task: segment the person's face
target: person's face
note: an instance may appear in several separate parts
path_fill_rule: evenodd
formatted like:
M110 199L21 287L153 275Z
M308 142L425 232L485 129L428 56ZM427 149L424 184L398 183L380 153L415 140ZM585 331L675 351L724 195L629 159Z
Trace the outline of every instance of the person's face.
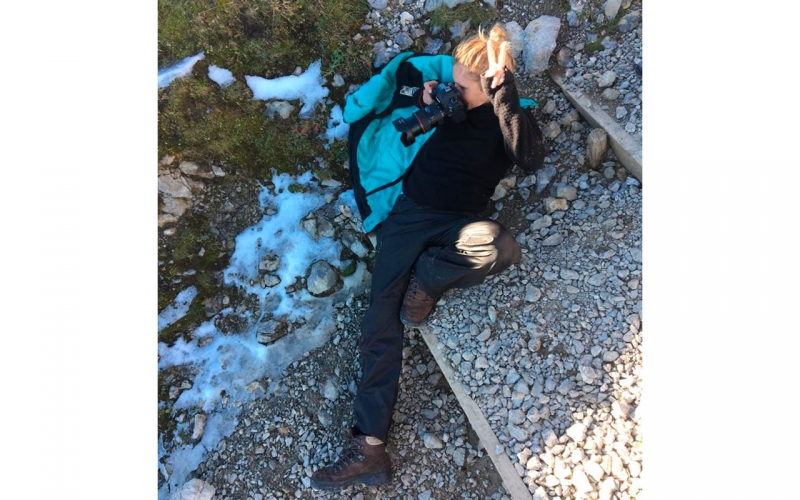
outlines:
M489 101L489 99L483 91L480 84L479 76L473 74L468 71L460 64L456 62L453 68L453 75L455 84L467 105L467 109L472 109Z

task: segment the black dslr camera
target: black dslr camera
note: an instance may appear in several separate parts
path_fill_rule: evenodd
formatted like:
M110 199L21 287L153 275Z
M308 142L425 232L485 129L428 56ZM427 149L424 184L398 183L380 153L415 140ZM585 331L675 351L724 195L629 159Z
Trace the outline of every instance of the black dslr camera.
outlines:
M394 121L393 125L401 134L401 141L407 147L414 143L417 136L431 130L443 122L446 117L457 123L466 120L466 107L457 88L452 83L438 83L431 92L434 102L430 105L414 113L408 118L401 118Z

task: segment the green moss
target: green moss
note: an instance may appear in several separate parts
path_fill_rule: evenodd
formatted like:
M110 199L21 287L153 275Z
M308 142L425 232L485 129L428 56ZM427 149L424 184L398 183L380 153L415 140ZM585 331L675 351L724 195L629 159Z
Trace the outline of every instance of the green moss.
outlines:
M345 268L340 271L340 275L343 277L347 277L351 275L356 271L357 267L357 263L355 260L351 260L350 262Z
M625 11L620 8L617 14L613 19L606 19L601 23L596 28L601 35L607 35L612 36L618 33L618 23L621 18L625 15Z
M496 16L496 9L488 7L481 2L472 2L458 5L454 8L441 7L437 9L430 14L430 22L431 26L437 26L447 30L454 22L462 22L470 19L470 29L474 28L491 19Z
M163 271L167 278L161 281L158 290L158 305L159 311L173 302L178 288L182 289L194 285L198 291L185 316L159 333L159 341L171 344L181 335L198 326L205 319L205 309L202 303L208 298L216 296L219 287L213 275L226 265L221 245L209 230L209 220L200 214L189 210L184 216L173 241L170 257L171 263ZM184 272L192 268L196 274L184 277ZM172 284L172 279L180 276L181 282L177 284ZM199 255L200 248L204 249L203 256Z
M198 294L192 302L186 315L171 325L165 328L158 333L158 341L171 345L183 334L192 330L201 324L205 319L205 309L202 303L205 299L198 288Z
M160 435L164 436L164 441L167 442L171 441L177 424L171 417L171 408L158 409L158 430Z
M223 162L258 176L271 172L273 168L280 172L294 172L298 164L306 164L316 156L324 156L322 143L317 137L326 126L327 115L310 120L298 119L296 110L289 119L269 119L264 114L265 102L252 99L252 94L244 79L245 74L271 78L291 74L297 65L304 69L313 61L322 58L322 73L327 77L340 72L348 81L364 81L371 76L371 45L368 37L353 41L369 8L366 0L265 0L255 3L243 0L159 0L159 66L163 67L202 50L206 51L206 58L194 65L192 77L174 80L169 87L158 91L159 156L176 154L199 161L211 163ZM230 69L238 80L224 90L207 77L207 67L212 64ZM346 88L333 88L329 97L338 102L342 100Z
M334 51L338 49L347 53L354 34L358 31L369 9L367 0L263 0L256 2L245 0L158 0L158 27L159 67L164 66L205 49L207 58L220 62L237 76L245 74L262 75L266 73L283 74L293 71L297 65L303 66L321 57L328 63Z
M595 53L604 49L603 44L599 41L595 41L593 42L587 42L584 47L584 49L587 53L587 54L591 55Z

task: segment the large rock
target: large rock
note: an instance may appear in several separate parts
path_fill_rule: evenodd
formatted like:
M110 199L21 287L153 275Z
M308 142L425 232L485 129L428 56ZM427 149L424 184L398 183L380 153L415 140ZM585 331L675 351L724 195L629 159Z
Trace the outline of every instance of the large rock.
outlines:
M210 166L201 166L193 162L187 161L182 161L179 166L181 172L186 175L193 176L210 179L216 177Z
M207 420L207 415L201 412L200 412L195 415L194 422L193 433L191 439L196 442L202 438L205 428Z
M621 4L621 0L607 0L606 5L605 3L604 13L607 19L612 20L616 17L619 11Z
M340 393L338 387L338 382L339 381L332 377L327 379L322 389L322 394L327 400L333 401L337 399Z
M461 448L457 448L453 453L453 459L458 467L463 467L465 463L466 453L465 449Z
M571 27L576 27L580 25L580 19L578 15L575 11L571 10L567 13L566 19L567 18L568 25Z
M575 187L562 184L557 184L553 186L552 192L552 196L556 198L563 198L569 201L573 201L577 199L577 190Z
M425 448L432 449L442 449L444 446L441 440L435 435L431 433L426 433L423 438L423 441Z
M450 26L449 30L451 34L451 40L459 40L467 35L469 31L471 21L472 20L468 19L463 21L456 21Z
M542 133L545 138L552 140L558 137L561 132L560 127L556 121L551 121L545 125L542 129Z
M388 0L368 0L369 5L374 9L378 10L382 10L386 8L388 3Z
M388 47L385 42L378 42L373 45L373 52L375 59L373 66L375 68L380 68L392 59L396 55L399 53L396 48L392 47Z
M258 263L258 271L275 272L280 266L281 259L275 252L271 251Z
M547 213L551 214L557 211L563 211L567 210L569 205L566 199L560 198L555 198L549 197L544 200L544 207Z
M413 40L409 34L405 32L401 32L398 36L395 41L400 48L400 50L405 50L413 45Z
M341 282L337 272L327 261L317 261L311 266L307 280L307 289L314 297L324 297L334 293Z
M618 31L625 33L629 32L638 27L640 23L641 19L641 15L638 11L634 11L625 15L618 23Z
M550 58L556 46L556 41L560 27L561 22L559 18L552 16L542 16L529 23L524 32L525 42L523 49L523 56L525 68L527 72L534 75L545 71L548 67Z
M180 217L187 209L191 207L192 203L191 199L179 198L174 198L168 195L163 195L162 198L163 201L161 210L164 214L168 214Z
M603 92L601 97L604 99L613 101L618 99L620 95L620 91L612 88L606 88Z
M607 134L605 130L601 128L597 128L590 132L587 138L587 156L591 167L595 168L602 162L608 147L608 143Z
M562 47L559 51L557 55L557 63L563 67L567 67L571 57L571 52L567 47Z
M174 198L192 198L192 191L190 185L186 179L181 176L175 177L169 174L165 174L158 177L158 191Z
M522 28L516 21L512 21L505 24L504 28L506 32L506 39L509 43L509 51L515 60L519 60L523 50L524 44L524 33Z
M196 478L190 480L173 493L170 497L170 500L212 500L215 494L215 487L208 483Z
M269 118L274 118L277 113L282 119L286 119L290 117L295 107L287 101L273 101L266 106L265 113Z
M267 320L260 322L257 326L256 334L257 342L264 345L269 345L284 337L290 332L291 328L289 323L282 319L280 320L267 319Z
M507 427L508 434L519 442L524 442L528 439L529 435L527 431L523 428L516 426L510 423Z
M512 175L501 180L496 187L493 195L491 198L492 201L496 201L506 196L509 191L516 185L516 175Z
M433 39L428 39L425 44L423 51L428 54L438 54L443 45L442 39L435 38Z
M617 75L614 71L609 70L605 72L598 78L597 82L599 87L602 88L608 87L613 84L616 79Z
M548 166L541 169L537 172L537 183L536 192L541 193L549 184L557 172L556 166L549 164Z
M566 434L573 440L577 443L581 444L585 438L587 429L583 423L578 422L569 427L566 431Z
M362 234L350 229L346 229L341 232L340 240L343 246L349 249L354 254L363 259L369 253L369 249L365 246L365 242L362 239Z

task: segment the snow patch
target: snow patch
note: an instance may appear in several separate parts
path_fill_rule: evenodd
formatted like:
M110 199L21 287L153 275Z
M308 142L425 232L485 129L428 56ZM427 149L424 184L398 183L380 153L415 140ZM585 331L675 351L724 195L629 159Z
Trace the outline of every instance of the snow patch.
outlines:
M223 89L227 87L237 80L233 76L232 72L226 69L218 67L214 65L210 65L208 69L208 74L209 78L215 82Z
M322 206L333 190L313 182L310 172L296 178L283 174L273 176L274 191L264 187L259 197L262 211L269 207L278 211L273 215L265 215L259 223L243 231L236 239L236 248L223 275L226 284L238 286L261 299L260 316L253 325L270 312L274 318L282 316L292 319L303 316L305 323L290 334L267 346L256 342L256 327L246 332L224 334L216 328L216 321L233 312L231 308L225 309L198 327L190 337L190 342L180 337L171 347L161 342L158 347L159 371L182 364L195 374L191 387L179 395L174 406L176 410L199 408L209 416L200 443L181 442L180 434L191 434L191 418L178 425L173 450L168 454L160 442L159 451L159 469L164 477L168 468L172 471L159 492L159 500L165 500L182 485L223 439L235 430L242 410L248 402L265 396L270 388L263 385L267 377L276 383L285 368L308 352L321 346L328 341L335 330L334 304L366 289L370 276L363 262L359 262L355 273L343 279L344 285L340 291L326 298L315 298L304 290L287 295L286 287L302 276L313 261L324 259L336 266L342 265L338 258L342 244L330 238L321 237L316 242L299 224L304 216ZM257 283L251 285L249 280L258 278L258 264L270 251L280 256L280 266L275 272L282 280L277 286L264 289ZM341 194L335 204L347 206L357 214L354 194L351 190ZM292 184L301 187L301 192L292 193L289 189Z
M163 88L167 86L176 78L181 78L189 76L195 63L200 60L204 59L204 51L200 51L199 53L193 56L190 56L176 63L158 71L158 88Z
M336 104L331 111L331 114L328 120L328 128L325 134L325 138L327 138L329 144L335 140L344 140L347 138L349 130L349 124L344 122L342 109L340 105Z
M190 286L179 293L172 305L166 307L158 316L158 330L159 332L177 321L186 315L192 302L198 293L196 287Z
M329 90L323 86L325 82L321 76L321 59L310 64L305 72L297 76L293 75L280 77L273 79L268 79L256 76L245 75L247 84L254 94L254 99L263 100L275 99L292 100L300 99L303 103L300 113L300 117L307 118L313 115L313 111L318 102L329 94Z

